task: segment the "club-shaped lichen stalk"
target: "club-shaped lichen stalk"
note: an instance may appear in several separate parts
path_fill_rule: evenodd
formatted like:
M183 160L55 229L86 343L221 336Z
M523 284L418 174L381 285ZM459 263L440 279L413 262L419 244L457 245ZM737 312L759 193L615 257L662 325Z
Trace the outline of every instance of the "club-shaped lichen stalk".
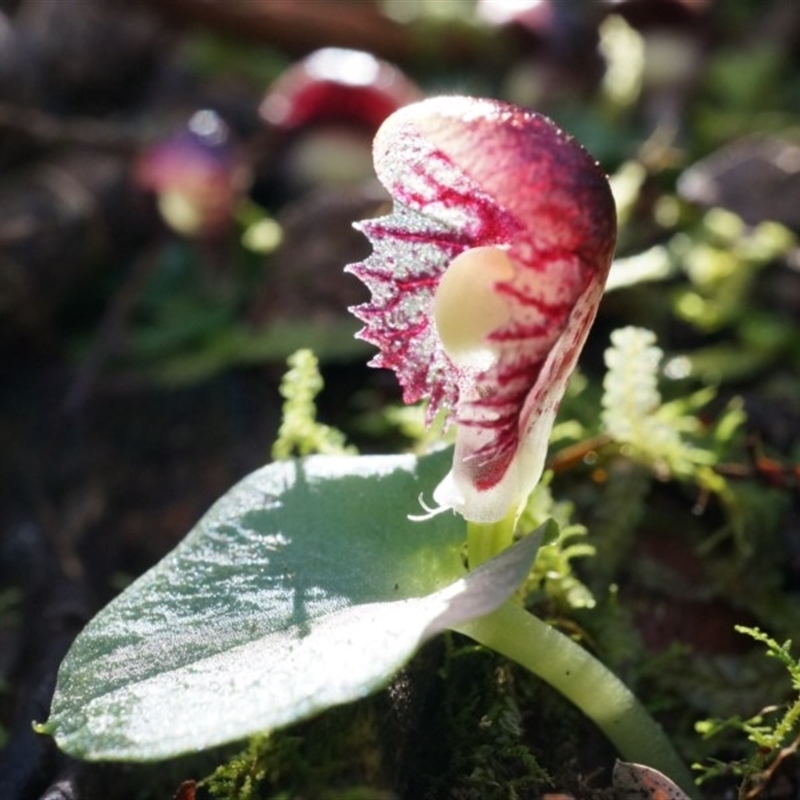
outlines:
M544 116L500 101L440 96L407 106L388 117L374 140L376 174L395 200L391 215L359 224L374 246L370 258L347 268L371 289L371 301L352 310L366 324L359 336L381 348L371 364L395 370L408 403L427 398L429 420L443 407L457 427L453 468L433 493L439 508L452 508L474 523L501 521L520 507L540 478L555 414L597 310L614 250L616 228L615 205L605 176L591 156L574 140Z

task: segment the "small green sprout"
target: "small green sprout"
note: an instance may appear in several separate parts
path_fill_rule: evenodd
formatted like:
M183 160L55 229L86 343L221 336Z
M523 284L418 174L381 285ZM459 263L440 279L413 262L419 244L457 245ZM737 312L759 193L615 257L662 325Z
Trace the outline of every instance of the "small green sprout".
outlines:
M623 453L652 468L657 475L691 481L708 491L725 494L725 480L712 469L736 435L745 419L740 400L732 402L714 425L705 429L697 412L714 398L715 390L709 387L672 402L663 402L658 386L659 373L664 353L656 344L656 334L646 329L630 326L615 330L611 336L612 347L605 352L605 359L608 370L603 382L602 412L601 418L604 429L623 449Z
M784 666L789 677L794 697L786 702L767 707L755 715L746 719L737 716L726 719L709 719L696 722L696 729L706 740L725 731L736 731L745 734L747 741L756 747L747 758L727 764L695 764L694 768L701 773L700 781L705 782L724 773L732 773L742 778L738 798L754 797L767 784L783 760L797 751L800 746L800 661L791 654L791 640L780 643L756 627L737 625L736 630L765 645L767 656L776 659Z
M285 398L282 421L277 438L272 448L272 455L275 460L288 459L295 453L302 457L314 453L329 454L355 454L355 448L346 445L344 434L340 431L317 421L315 399L324 386L319 370L318 360L311 350L301 349L291 355L287 361L289 368L281 382L280 393Z

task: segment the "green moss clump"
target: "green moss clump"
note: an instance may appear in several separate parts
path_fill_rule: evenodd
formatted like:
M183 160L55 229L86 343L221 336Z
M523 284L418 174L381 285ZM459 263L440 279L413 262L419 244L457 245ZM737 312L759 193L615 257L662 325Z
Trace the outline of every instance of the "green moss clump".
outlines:
M379 697L331 710L309 722L286 729L250 739L242 751L232 757L201 783L214 800L300 800L307 797L316 800L390 800L394 796L387 786L389 782L384 736Z
M287 361L289 368L281 381L280 392L285 399L281 424L277 438L272 448L272 457L277 460L290 458L294 454L305 456L315 453L328 454L354 454L356 449L346 446L344 434L340 431L317 421L315 399L324 386L319 370L318 360L311 350L301 349L292 354Z

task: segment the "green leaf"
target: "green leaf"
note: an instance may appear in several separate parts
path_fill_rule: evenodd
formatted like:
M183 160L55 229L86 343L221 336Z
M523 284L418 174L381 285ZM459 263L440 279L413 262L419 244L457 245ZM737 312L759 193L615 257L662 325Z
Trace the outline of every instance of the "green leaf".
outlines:
M78 637L61 667L50 719L44 727L65 751L85 759L147 760L169 757L227 742L303 719L327 707L359 698L385 684L425 640L446 628L494 611L526 576L538 547L538 538L530 537L467 576L461 553L466 530L462 519L452 514L414 523L407 516L419 510L418 495L432 486L448 468L449 451L418 459L412 456L363 457L323 456L274 463L250 475L216 503L181 545L102 611Z

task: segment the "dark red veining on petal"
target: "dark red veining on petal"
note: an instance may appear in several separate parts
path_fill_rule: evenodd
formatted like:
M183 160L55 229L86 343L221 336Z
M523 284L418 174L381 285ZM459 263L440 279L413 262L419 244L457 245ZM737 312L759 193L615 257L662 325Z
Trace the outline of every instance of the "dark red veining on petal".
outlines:
M541 298L533 297L509 284L499 284L496 289L499 294L508 296L513 303L517 303L524 306L530 306L541 312L544 316L551 317L561 317L568 314L571 310L573 304L567 301L559 302L551 302Z
M409 183L393 181L387 188L397 200L412 209L437 217L436 210L431 208L430 195L434 192L436 204L447 209L460 209L470 221L470 229L459 233L467 233L472 242L470 246L507 243L520 229L520 222L493 198L485 193L479 183L470 181L463 190L438 179L439 175L461 167L444 152L434 149L427 154L424 163L413 165L410 170L426 187L426 191L416 190ZM377 164L379 177L384 177Z
M567 326L571 311L588 284L597 280L604 282L613 251L616 227L614 204L605 177L586 151L542 116L501 105L489 124L447 125L432 118L424 127L427 134L485 191L525 226L521 234L512 244L512 253L518 254L521 270L534 270L541 282L553 283L564 280L563 270L550 269L551 264L562 265L565 255L574 261L575 272L568 296L554 303L547 297L527 293L527 300L511 307L534 307L540 318L532 323L514 319L490 336L492 342L514 344L521 353L510 350L502 356L492 373L478 377L496 388L496 392L521 413L526 393L536 387L549 354ZM481 399L471 402L468 409L458 408L457 421L462 425L473 413L495 429L494 440L475 454L489 462L507 462L513 455L529 421L510 415L492 418L484 414L498 401ZM475 483L483 489L497 481L497 470L487 470ZM519 300L525 294L512 283L497 290ZM525 378L520 381L517 363L521 358L526 362Z
M431 223L427 228L410 230L397 222L397 214L360 223L360 227L373 243L376 252L363 263L351 265L347 269L361 279L373 292L373 302L351 309L366 325L358 336L380 348L381 352L371 361L371 365L395 370L403 390L404 402L411 403L427 397L429 420L443 406L454 409L458 400L459 373L440 351L432 363L430 350L437 338L432 328L431 303L441 277L449 263L462 251L484 244L502 244L518 226L475 187L471 193L458 192L440 184L436 190L440 195L456 198L454 207L469 223L458 228L448 226L420 193L404 192L400 202L412 209L424 208ZM412 254L415 247L423 248L429 257L416 260L407 278L397 267L397 261L414 259ZM416 315L406 314L395 320L394 314L402 304L418 307Z
M368 261L349 268L373 290L373 301L354 311L367 324L361 336L382 348L373 363L395 369L408 402L428 396L432 415L442 402L452 410L457 425L491 432L484 443L465 456L463 465L477 489L489 489L503 477L522 440L539 415L555 409L595 314L614 248L616 225L614 202L604 175L586 151L545 117L496 101L441 97L410 106L391 117L376 136L375 153L377 174L401 207L394 215L362 225L376 249ZM516 269L513 279L496 285L496 292L508 299L509 319L488 337L498 354L497 365L479 375L457 368L442 350L431 319L431 303L440 279L454 257L465 249L487 245L505 246ZM405 219L402 207L412 210L411 219Z
M369 363L394 370L403 389L404 402L411 403L427 397L429 420L444 406L455 410L463 377L441 350L431 319L431 304L442 275L451 261L464 250L483 245L506 244L520 231L520 223L471 180L453 181L461 172L443 153L431 147L423 154L405 152L404 146L409 137L420 137L416 130L403 132L391 153L382 159L376 154L376 168L380 177L402 208L410 210L422 224L420 228L409 229L397 211L390 216L364 222L360 226L373 243L375 252L366 262L349 266L348 270L361 279L373 292L373 301L351 310L367 325L358 336L380 347L381 353ZM416 306L421 322L413 315L398 325L393 315L400 303ZM415 246L424 247L426 257L418 260L412 253ZM404 279L398 261L412 269L412 277Z

